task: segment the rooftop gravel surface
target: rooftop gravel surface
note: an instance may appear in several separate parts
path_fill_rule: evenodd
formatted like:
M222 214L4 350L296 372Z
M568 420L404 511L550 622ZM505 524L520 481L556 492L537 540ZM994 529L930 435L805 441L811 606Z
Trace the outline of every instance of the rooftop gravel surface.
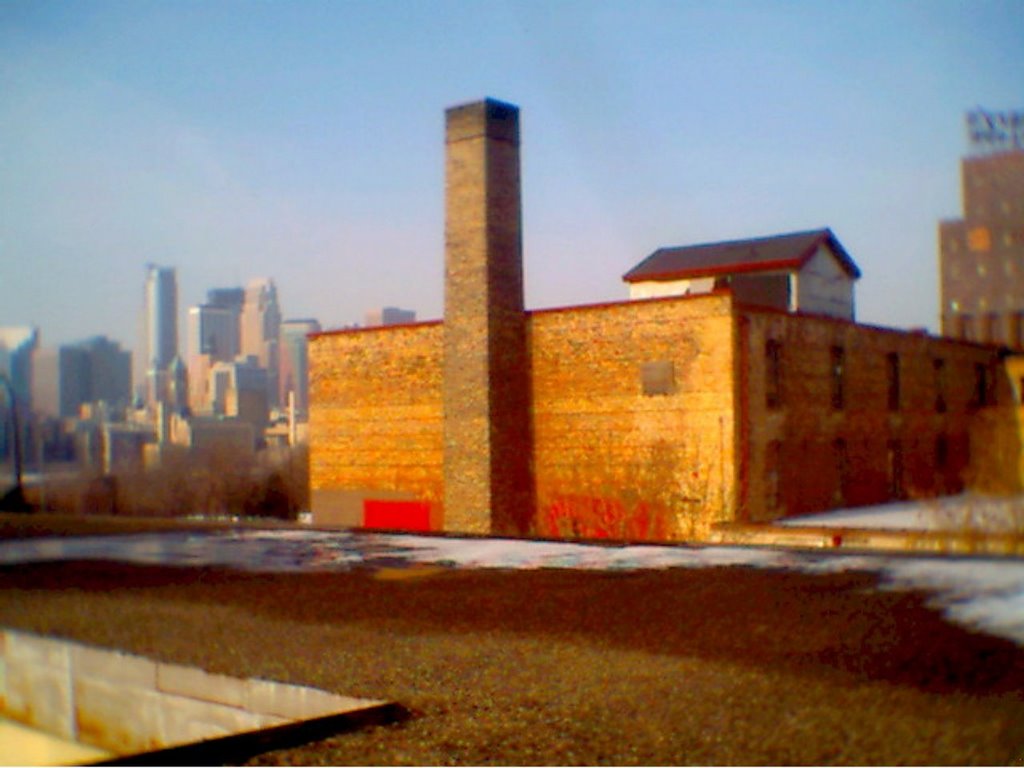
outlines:
M399 701L414 712L412 720L264 755L254 762L269 764L648 764L1024 764L1024 651L1011 642L948 624L922 593L879 588L876 574L851 572L816 575L741 567L620 571L458 569L433 566L359 567L340 572L266 574L207 567L183 568L80 561L0 567L0 624L83 641L236 676L257 676L323 688L344 695Z

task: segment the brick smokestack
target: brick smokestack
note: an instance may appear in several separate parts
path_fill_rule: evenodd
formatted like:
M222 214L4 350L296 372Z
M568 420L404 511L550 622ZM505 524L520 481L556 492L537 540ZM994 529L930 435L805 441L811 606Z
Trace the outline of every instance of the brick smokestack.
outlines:
M510 534L526 534L533 515L533 485L529 362L524 309L518 107L488 99L449 109L446 113L446 250L444 344L444 529L455 532Z

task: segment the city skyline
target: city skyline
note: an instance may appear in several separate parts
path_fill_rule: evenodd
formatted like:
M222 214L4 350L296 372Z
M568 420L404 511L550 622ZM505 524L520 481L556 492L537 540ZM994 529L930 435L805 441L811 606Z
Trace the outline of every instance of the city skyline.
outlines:
M191 3L159 4L9 2L0 7L0 140L9 149L0 199L0 326L38 326L45 347L103 334L142 354L136 329L143 308L139 288L147 261L175 266L179 281L179 324L210 286L243 285L251 275L273 275L286 317L317 317L327 329L358 323L372 306L408 306L424 321L442 316L442 169L431 151L441 134L440 109L486 96L512 100L523 109L526 301L529 309L627 298L622 273L656 248L831 227L865 271L857 293L859 317L867 323L938 330L938 223L960 212L959 159L968 152L963 114L977 107L1015 109L1024 90L1024 7L1017 3L769 3L442 3L426 7L397 3Z

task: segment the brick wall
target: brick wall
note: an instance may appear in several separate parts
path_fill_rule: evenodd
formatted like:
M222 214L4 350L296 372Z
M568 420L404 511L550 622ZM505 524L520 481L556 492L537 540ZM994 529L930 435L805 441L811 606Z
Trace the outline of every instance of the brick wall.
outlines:
M314 335L309 344L310 382L310 482L314 520L327 524L361 525L364 499L415 499L431 502L432 527L441 528L442 474L442 327L440 323L416 324Z
M530 321L536 479L538 491L537 533L547 535L666 540L702 534L711 523L733 516L735 485L733 383L734 344L730 297L725 293L706 296L621 303L532 313Z
M745 415L741 470L741 519L757 521L839 507L883 503L893 498L930 496L960 491L972 475L971 461L986 463L987 439L980 431L999 403L1007 403L1012 394L994 348L830 320L745 309L739 314L741 409ZM770 384L768 339L777 344L780 374L778 407L768 406ZM833 349L842 349L842 408L834 407ZM980 365L990 390L982 407L975 400ZM898 402L889 403L893 365L899 368Z
M1020 489L1022 456L1016 395L995 348L825 319L735 307L729 294L639 301L527 313L530 354L535 512L521 531L540 536L658 540L703 537L713 523L735 519L760 521L830 509L959 492L967 485L983 490ZM311 341L311 488L316 522L362 526L365 500L428 501L432 529L451 530L443 515L442 325L436 323L319 335ZM768 406L768 340L778 345L778 406ZM842 349L842 408L834 405L833 349ZM979 370L989 390L982 405L977 400ZM893 367L898 367L898 397L891 392Z

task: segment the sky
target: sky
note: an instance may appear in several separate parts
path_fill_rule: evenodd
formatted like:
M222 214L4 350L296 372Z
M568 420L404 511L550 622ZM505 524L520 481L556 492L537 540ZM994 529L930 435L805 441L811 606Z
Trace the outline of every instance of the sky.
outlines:
M232 287L262 276L274 278L285 318L316 317L326 329L360 323L366 311L383 305L414 309L421 320L439 318L443 307L444 109L489 96L521 107L524 247L527 307L537 308L626 299L622 274L658 247L830 227L865 273L857 288L857 318L876 325L938 328L937 224L960 215L959 159L967 152L964 113L979 106L996 110L1024 108L1024 2L1014 0L662 2L581 0L312 2L0 0L0 326L36 325L45 347L105 334L138 352L146 263L177 268L180 316L212 287Z

